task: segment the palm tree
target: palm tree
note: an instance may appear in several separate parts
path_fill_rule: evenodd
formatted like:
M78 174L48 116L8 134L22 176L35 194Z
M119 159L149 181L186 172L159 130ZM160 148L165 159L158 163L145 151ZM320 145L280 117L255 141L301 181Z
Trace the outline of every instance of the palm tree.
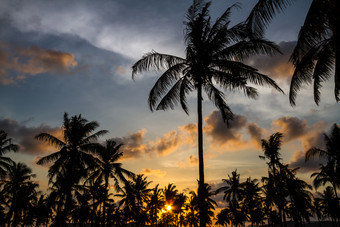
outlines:
M19 146L11 143L11 139L9 138L7 138L7 134L5 131L1 130L0 131L0 177L2 177L6 175L6 168L7 170L12 163L13 165L13 161L9 158L7 157L3 157L4 154L11 151L15 152L19 150Z
M38 184L34 183L31 178L35 177L30 168L26 164L22 163L17 163L13 162L8 169L8 173L6 178L2 180L3 186L2 192L6 199L7 199L6 203L8 204L8 211L6 217L8 226L14 226L25 225L33 222L33 216L29 215L29 211L35 210L33 209L37 201L37 193Z
M147 208L149 213L149 217L151 226L152 226L155 224L157 224L159 211L160 212L163 209L165 204L164 201L162 194L162 190L157 187L159 187L158 183L152 190L147 203Z
M100 145L95 141L101 136L107 133L107 131L103 130L93 133L93 132L99 125L96 121L89 122L80 115L69 118L67 113L64 114L63 131L63 141L53 135L46 133L41 133L34 138L45 141L59 149L58 151L42 158L36 164L42 165L48 163L54 163L49 169L49 177L51 181L58 173L65 170L74 177L74 184L76 184L86 175L88 170L87 167L96 166L95 160L92 154L93 154L100 149Z
M251 31L253 36L256 37L263 37L265 30L276 14L281 12L288 6L293 2L296 0L258 0L254 7L253 8L246 21L247 28Z
M203 187L202 187L200 183L198 182L199 184L197 192L197 194L193 191L190 192L190 193L192 197L192 205L197 207L199 211L198 216L199 214L200 223L203 220L204 223L210 225L212 224L212 220L214 216L215 205L217 207L217 203L210 197L212 197L217 194L214 192L209 184L205 183ZM200 194L203 197L203 204L200 204L202 201L199 197Z
M44 195L40 195L39 200L38 198L37 204L35 210L36 222L36 226L48 226L52 216L52 211L51 207L49 203L49 198Z
M336 222L337 218L339 219L340 208L338 199L335 196L335 195L334 191L332 187L328 186L329 187L326 187L322 194L320 193L317 194L320 196L320 202L322 207L323 213L323 214L328 216L336 226Z
M123 152L119 150L122 144L117 145L116 141L110 140L106 140L106 146L99 150L97 154L98 159L97 160L98 164L96 168L92 173L90 178L98 179L102 179L104 182L104 189L106 193L105 198L108 198L109 194L109 178L113 179L115 187L117 191L121 190L119 183L120 182L126 183L127 181L125 177L126 176L130 178L134 176L133 173L123 168L121 163L116 162L123 156ZM103 219L105 224L106 209L105 204L105 200L104 198L103 207Z
M269 207L272 203L276 205L279 211L280 218L280 222L281 226L286 224L285 207L287 194L286 185L287 173L289 172L287 166L281 163L280 152L281 147L282 143L283 133L278 132L271 135L268 140L262 139L261 142L262 148L264 152L264 156L259 156L262 160L268 159L267 166L268 164L268 177L262 177L262 182L266 183L265 184L266 191L273 193L266 202Z
M327 162L324 166L322 163L320 166L320 172L312 174L313 178L315 175L314 184L317 188L321 185L325 185L328 182L332 184L336 197L337 195L337 187L340 187L340 129L335 123L330 131L330 135L324 134L324 137L326 148L325 150L318 148L314 147L308 150L305 155L307 161L315 157L315 156L319 156L319 158L326 158Z
M257 224L261 224L261 222L263 222L262 199L261 194L261 187L260 187L257 179L252 180L250 177L242 184L243 186L243 190L242 195L243 193L243 198L242 203L244 208L249 216L249 220L251 223L252 227L254 223Z
M223 182L227 184L227 185L220 188L216 190L216 194L222 192L224 193L223 200L224 200L230 203L232 202L236 202L241 201L242 195L244 194L243 190L244 190L243 184L241 183L240 182L240 174L237 174L237 168L236 170L232 172L232 176L231 177L228 173L228 179L222 179Z
M45 141L54 146L59 150L40 159L37 163L41 165L49 163L53 163L48 171L49 181L53 188L53 195L58 197L57 212L58 218L54 219L64 222L69 214L71 207L73 206L74 200L72 192L74 188L88 173L91 167L97 166L96 158L92 155L100 149L100 145L95 141L101 136L108 132L103 130L93 133L93 132L99 125L96 121L89 122L80 115L69 118L67 113L64 114L63 129L63 140L60 139L48 133L42 133L34 137L39 140Z
M304 181L296 177L296 171L299 169L297 168L293 169L288 169L288 172L286 182L286 186L288 197L289 195L288 211L291 217L294 221L297 226L302 226L304 221L304 220L309 223L312 215L313 205L313 196L311 192L312 187Z
M295 65L295 70L291 82L289 97L291 105L295 106L297 93L300 89L303 83L310 84L314 80L313 86L314 90L314 100L317 105L320 101L320 95L321 83L329 79L334 72L335 83L335 98L337 102L340 100L340 61L338 60L340 56L340 37L339 33L340 19L340 4L338 0L313 0L305 19L304 24L300 30L297 44L291 56L290 61ZM295 0L259 0L247 19L247 27L252 32L254 37L262 37L266 28L277 12L281 12Z
M265 85L272 87L281 92L283 92L275 82L267 76L260 73L254 68L246 65L241 61L250 56L258 54L273 54L278 51L277 46L273 43L260 38L254 39L249 39L250 35L243 23L229 28L229 19L232 7L228 8L212 25L209 13L210 2L206 3L202 1L195 1L189 9L188 8L185 34L186 46L186 58L153 52L147 54L133 65L132 77L134 78L137 73L153 69L164 69L166 70L159 78L151 90L149 96L148 102L151 110L163 110L172 109L179 103L185 112L188 114L188 108L186 96L197 89L198 138L199 174L199 181L202 187L204 186L203 138L202 113L202 102L203 98L202 89L204 89L208 97L220 111L224 121L232 120L233 115L226 101L225 95L217 86L227 90L239 90L244 92L247 97L255 98L259 95L255 88L248 86L248 82L261 86ZM201 221L200 226L206 226Z
M152 182L147 180L147 178L142 174L138 174L133 177L132 181L128 181L122 189L122 194L115 195L122 198L119 206L124 205L125 216L135 221L138 225L143 224L147 221L147 217L146 212L144 205L148 200L151 191L148 187Z
M290 61L295 65L295 70L291 82L289 98L291 104L295 105L296 96L303 83L310 84L313 80L314 100L317 105L320 101L320 95L321 83L329 79L334 72L335 86L334 92L336 101L339 102L340 98L340 36L339 32L340 20L340 4L338 0L314 0L311 5L307 14L304 24L299 33L297 44L291 56Z
M273 174L273 175L275 179L277 169L280 165L280 160L281 160L279 151L280 151L282 143L283 134L279 132L278 132L271 135L268 140L262 139L261 141L261 145L264 152L264 156L259 156L261 160L262 159L265 160L266 158L269 159L268 165L269 169Z

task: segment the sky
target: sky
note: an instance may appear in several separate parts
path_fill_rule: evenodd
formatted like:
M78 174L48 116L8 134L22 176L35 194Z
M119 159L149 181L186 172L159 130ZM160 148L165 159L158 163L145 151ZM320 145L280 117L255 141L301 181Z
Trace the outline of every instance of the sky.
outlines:
M161 187L173 182L180 191L188 191L197 187L198 172L196 99L194 93L188 97L189 116L179 106L173 110L151 112L147 104L148 94L160 73L155 71L139 74L134 81L131 77L131 66L145 54L154 51L185 57L184 28L185 13L193 1L187 0L144 0L112 0L86 1L0 0L0 128L6 131L13 142L20 145L20 152L8 154L15 162L25 162L36 174L42 190L47 188L47 167L36 165L38 159L57 150L33 137L43 131L60 137L63 116L66 111L71 116L80 114L89 121L96 121L101 125L96 130L110 130L100 141L111 139L123 144L123 167L135 173L145 174L154 186L159 183ZM319 168L318 161L304 162L304 152L313 146L323 148L323 133L327 133L334 123L340 124L340 105L334 100L332 79L323 84L320 106L313 103L312 86L306 86L298 93L296 107L290 106L288 98L289 86L293 68L288 61L297 39L298 33L312 0L297 0L274 19L268 28L265 37L279 45L283 54L269 57L258 56L248 59L247 63L273 78L286 93L282 94L268 88L258 88L260 94L257 100L248 99L242 93L226 91L227 101L235 116L228 129L215 106L205 97L203 101L204 126L205 180L216 188L236 168L243 181L250 176L259 179L266 174L266 163L257 156L263 154L260 144L260 139L266 139L275 132L282 132L284 136L281 153L283 161L293 167L301 167L297 175L311 184L310 174ZM240 0L241 8L233 11L231 19L232 25L245 19L254 4L254 0ZM210 11L213 21L236 1L230 0L213 0Z

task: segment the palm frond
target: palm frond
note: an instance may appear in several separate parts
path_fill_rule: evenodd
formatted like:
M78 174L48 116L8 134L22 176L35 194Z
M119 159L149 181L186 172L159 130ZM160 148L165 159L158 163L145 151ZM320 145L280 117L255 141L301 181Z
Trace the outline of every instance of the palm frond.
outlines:
M177 81L173 86L161 100L158 104L156 108L156 110L161 110L174 109L180 100L180 91L184 77L183 77Z
M249 73L244 76L246 76L248 81L256 85L265 86L273 88L278 91L284 94L284 91L278 86L274 80L267 76L263 74L255 72L249 72Z
M43 165L48 163L53 162L59 159L62 155L61 153L63 152L59 151L41 158L37 161L38 166L39 165Z
M151 90L149 94L149 98L148 101L150 110L153 110L157 103L159 98L164 95L169 88L179 79L186 65L182 63L174 65L164 72L158 79Z
M316 53L318 52L319 48L311 48L303 57L300 62L296 63L296 67L294 71L294 73L291 80L289 96L290 105L295 106L295 102L298 91L300 90L303 83L310 84L312 81L314 69L314 62Z
M151 69L161 70L162 69L168 69L177 64L184 63L185 63L185 59L171 55L163 54L154 51L149 53L145 55L138 61L132 66L132 78L134 79L136 74L141 72L150 70Z
M282 12L287 6L291 4L294 0L259 0L255 6L253 8L246 21L248 27L252 32L255 37L262 37L268 25L272 20L276 14Z
M222 115L223 121L227 122L228 124L228 121L233 119L233 114L230 108L226 103L225 98L223 92L219 91L213 84L209 83L211 84L206 84L205 83L204 88L209 98L215 105L220 111Z
M331 74L334 70L335 60L335 55L334 57L335 52L332 47L333 47L333 42L331 42L327 40L322 46L323 46L317 56L317 63L315 64L314 75L313 73L314 83L314 100L317 105L319 104L320 100L320 93L321 83L328 80L330 78Z
M49 144L54 146L58 148L61 148L65 146L66 144L62 141L54 136L47 133L41 133L37 135L36 134L35 139L48 142Z

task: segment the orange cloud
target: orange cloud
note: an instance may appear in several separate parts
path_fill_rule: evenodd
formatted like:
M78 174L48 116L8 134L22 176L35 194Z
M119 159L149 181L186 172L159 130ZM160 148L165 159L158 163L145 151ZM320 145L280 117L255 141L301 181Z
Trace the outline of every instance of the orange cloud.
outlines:
M153 169L155 170L147 168L146 169L142 169L141 174L147 175L151 175L159 177L164 177L166 174L166 172L164 171L159 170L161 169Z
M157 137L156 142L151 142L152 150L156 152L158 155L163 156L171 153L175 151L179 147L180 143L180 135L175 131L173 130L168 133L164 135L163 136L162 138L158 138Z
M72 69L78 65L74 55L70 53L61 52L59 51L40 48L35 46L26 48L15 46L8 44L0 43L0 84L5 85L13 84L21 80L25 79L27 75L33 76L39 74L43 73L56 74L68 74L72 73L71 69Z
M323 138L323 134L328 125L321 121L316 123L310 127L307 121L303 120L293 117L286 116L278 119L272 123L275 127L275 130L283 133L285 142L289 142L293 140L299 140L301 143L304 150L307 150L313 147L320 147L320 148L324 146Z
M273 56L267 57L269 56L258 56L250 59L248 63L258 69L265 74L269 75L271 78L284 80L288 84L294 71L294 67L293 66L289 61L290 56L297 42L293 41L291 42L283 42L279 43L280 51L281 49L282 54L277 54Z
M132 134L129 133L128 135L120 138L112 138L113 140L119 144L123 144L122 148L121 146L121 150L123 153L123 158L126 159L134 158L138 158L147 153L149 153L150 149L148 145L144 143L144 137L146 132L146 128Z

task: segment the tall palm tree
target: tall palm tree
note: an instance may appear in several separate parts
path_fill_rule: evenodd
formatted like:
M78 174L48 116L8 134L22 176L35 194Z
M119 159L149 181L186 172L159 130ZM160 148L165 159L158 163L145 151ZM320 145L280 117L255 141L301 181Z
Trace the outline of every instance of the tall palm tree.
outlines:
M11 151L15 152L19 150L19 146L11 143L11 138L7 138L7 134L4 130L0 130L0 177L2 177L6 175L6 168L7 170L12 163L13 165L13 161L9 158L7 157L3 157L4 154Z
M268 159L267 166L268 164L268 177L262 177L262 182L266 183L265 184L266 191L273 193L266 202L269 207L271 202L276 205L279 211L280 218L280 222L281 226L286 224L285 208L286 202L287 193L286 186L287 173L289 172L287 166L281 163L281 157L280 151L282 143L283 133L278 132L271 135L268 140L262 139L261 141L261 145L264 152L264 156L259 156L262 160Z
M109 179L113 179L115 187L117 191L122 190L119 184L120 182L127 183L126 177L132 178L135 175L122 167L122 163L117 162L123 156L123 152L119 150L122 144L118 144L112 140L106 140L106 146L101 148L97 154L98 160L97 158L98 165L95 170L91 174L91 178L97 179L99 178L104 181L104 189L106 193L105 198L108 198L109 192ZM106 214L105 199L103 205L103 217L105 223L105 218Z
M185 112L188 114L188 109L186 96L197 89L198 140L199 174L199 183L204 186L203 138L202 121L202 103L203 97L202 90L204 89L208 97L220 111L224 121L232 120L233 115L229 107L226 102L226 98L223 92L218 87L218 86L225 90L238 90L243 91L246 96L252 98L256 98L258 94L257 90L249 85L248 82L258 85L272 87L281 92L283 92L275 82L267 76L260 73L254 68L246 65L241 61L246 58L258 54L273 54L278 51L277 46L273 43L263 39L249 39L250 35L243 23L230 28L229 29L230 19L229 19L232 7L228 8L212 25L209 13L210 2L206 3L202 1L195 1L188 10L187 15L185 35L186 47L186 58L153 52L147 54L133 65L132 77L134 78L137 73L153 69L165 69L165 71L159 78L151 90L149 96L148 102L151 110L163 110L172 109L179 103ZM206 226L202 222L200 226Z

